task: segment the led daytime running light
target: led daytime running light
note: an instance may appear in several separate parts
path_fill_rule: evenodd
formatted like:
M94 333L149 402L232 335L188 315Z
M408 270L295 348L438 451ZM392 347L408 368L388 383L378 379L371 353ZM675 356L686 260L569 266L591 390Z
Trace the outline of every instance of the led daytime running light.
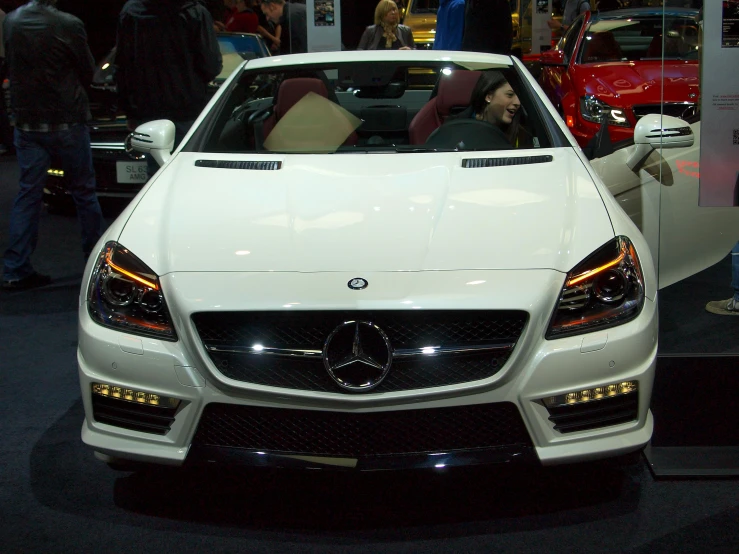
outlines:
M120 273L154 290L158 290L158 285L122 268L116 264L112 260L112 251L108 251L106 255L106 261L111 268Z
M541 400L547 408L553 408L565 406L579 405L590 402L636 393L638 390L638 381L625 381L617 383L613 383L599 387L590 388L550 397Z
M567 282L567 286L571 286L589 278L610 268L621 263L624 258L624 254L622 252L617 258L610 262L592 270L586 272L572 279Z
M92 393L97 395L116 399L133 403L169 408L177 408L181 401L175 398L163 396L155 394L107 384L92 382L91 387Z

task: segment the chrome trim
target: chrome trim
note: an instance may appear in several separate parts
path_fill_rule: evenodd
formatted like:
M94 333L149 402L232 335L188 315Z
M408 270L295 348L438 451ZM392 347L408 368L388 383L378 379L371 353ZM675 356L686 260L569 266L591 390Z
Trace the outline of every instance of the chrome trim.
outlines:
M322 350L302 349L286 349L266 347L247 347L233 346L205 345L206 350L210 352L239 354L262 355L269 356L293 358L297 357L304 358L322 358Z
M393 349L388 337L380 327L371 322L365 321L348 321L341 324L334 329L326 340L323 349L323 358L324 366L331 378L343 389L353 391L368 391L379 385L387 375L392 364L393 358ZM351 352L346 353L341 359L332 365L330 361L329 352L331 342L340 331L353 325L355 326ZM360 324L368 327L378 334L384 343L385 349L381 357L388 356L384 364L365 352L362 346L360 335ZM352 384L337 374L337 370L357 363L371 367L380 372L379 376L371 381L364 380L361 384Z
M478 345L462 347L450 347L432 346L420 348L408 349L397 349L393 351L393 359L398 358L406 358L420 356L432 356L456 354L478 354L497 351L512 350L516 343L512 342L496 345Z
M513 350L515 343L510 342L494 345L478 345L462 347L452 347L430 346L421 348L403 349L394 349L392 353L392 359L399 359L426 356L480 354L491 352ZM206 350L210 352L238 354L260 355L291 358L320 358L323 350L305 349L287 349L267 347L244 347L227 345L205 345Z
M91 149L96 150L102 149L115 150L125 150L124 144L120 142L111 143L93 142L91 145Z

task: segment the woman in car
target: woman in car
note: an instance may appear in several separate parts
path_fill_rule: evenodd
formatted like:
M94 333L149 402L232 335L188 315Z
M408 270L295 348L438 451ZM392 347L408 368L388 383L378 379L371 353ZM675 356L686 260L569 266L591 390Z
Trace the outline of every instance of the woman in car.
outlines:
M472 92L469 107L457 115L450 116L442 126L429 136L426 144L451 147L458 146L474 150L511 148L526 148L532 145L531 136L522 125L522 115L521 104L518 96L504 75L498 71L491 70L482 72ZM471 124L471 119L481 123L481 125Z
M404 25L400 25L400 13L396 3L392 0L380 0L375 9L374 24L367 27L364 32L356 49L361 50L405 50L416 49L411 29Z

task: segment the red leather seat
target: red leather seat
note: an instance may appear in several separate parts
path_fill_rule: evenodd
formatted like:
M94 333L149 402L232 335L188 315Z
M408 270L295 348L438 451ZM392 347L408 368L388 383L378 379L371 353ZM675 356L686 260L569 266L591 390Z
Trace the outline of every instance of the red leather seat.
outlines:
M472 90L482 74L478 71L456 70L448 75L442 74L439 83L437 95L433 98L418 112L409 125L409 138L410 144L424 144L431 133L442 125L453 109L467 107L470 102Z
M622 51L612 32L608 31L593 34L585 40L586 46L582 59L582 63L589 63L613 61L620 61L623 57Z
M285 80L280 84L277 95L276 101L273 107L273 113L262 123L262 132L263 140L266 139L274 128L277 122L306 95L312 92L328 99L328 91L323 81L317 78L293 78ZM344 143L344 145L352 145L356 144L358 139L357 135L353 132Z

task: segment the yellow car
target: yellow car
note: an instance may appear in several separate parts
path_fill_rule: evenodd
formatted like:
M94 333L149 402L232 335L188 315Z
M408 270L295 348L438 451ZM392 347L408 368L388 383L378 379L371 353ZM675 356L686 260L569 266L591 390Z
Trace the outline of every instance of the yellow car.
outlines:
M417 49L432 49L436 31L436 18L440 0L409 0L404 15L403 24L411 28ZM523 3L524 8L530 4L530 0L511 0L511 5L513 29L513 50L521 49L521 31L519 14ZM529 36L529 46L531 40Z

